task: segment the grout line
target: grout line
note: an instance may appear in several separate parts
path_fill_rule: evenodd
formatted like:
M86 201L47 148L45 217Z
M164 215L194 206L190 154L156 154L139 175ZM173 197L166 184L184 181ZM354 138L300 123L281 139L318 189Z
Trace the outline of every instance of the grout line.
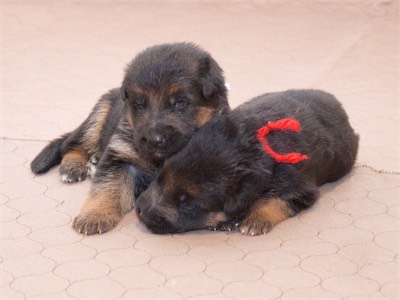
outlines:
M0 136L1 140L14 141L18 141L35 142L50 142L50 140L41 139L33 138L16 138L12 137Z
M376 173L380 174L393 175L400 175L400 172L398 171L392 171L381 169L377 169L367 164L358 164L353 167L355 168L364 168L368 169L373 172Z

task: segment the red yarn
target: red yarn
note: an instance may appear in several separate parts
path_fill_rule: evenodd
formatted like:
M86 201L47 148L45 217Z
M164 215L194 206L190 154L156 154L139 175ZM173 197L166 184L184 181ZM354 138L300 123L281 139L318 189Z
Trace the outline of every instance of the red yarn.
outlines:
M265 136L272 130L288 130L298 132L301 128L300 123L296 120L292 118L286 118L273 122L269 122L264 126L258 130L257 135L258 140L260 141L263 146L265 151L273 158L274 158L276 162L281 163L286 163L295 164L303 160L308 159L308 156L293 152L294 153L283 154L279 154L273 151L268 142Z

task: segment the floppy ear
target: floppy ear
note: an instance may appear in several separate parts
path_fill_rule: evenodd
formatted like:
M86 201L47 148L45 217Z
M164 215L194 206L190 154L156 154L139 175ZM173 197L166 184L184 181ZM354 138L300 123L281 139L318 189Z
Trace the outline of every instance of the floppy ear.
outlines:
M210 99L216 96L221 95L226 98L227 89L224 82L223 71L213 59L209 56L206 56L202 58L201 57L198 71L202 86L203 94L206 99Z
M127 100L128 96L126 89L124 85L122 85L120 89L120 94L122 101L126 102L125 101Z

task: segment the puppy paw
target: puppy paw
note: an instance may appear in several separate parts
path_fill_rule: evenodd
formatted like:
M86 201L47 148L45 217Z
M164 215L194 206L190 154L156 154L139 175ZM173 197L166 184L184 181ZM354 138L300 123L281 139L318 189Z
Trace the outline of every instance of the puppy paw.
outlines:
M82 181L87 177L88 173L88 168L86 164L82 164L79 162L71 162L67 163L64 163L60 165L60 170L59 168L61 179L61 181L64 182L70 183Z
M89 157L86 151L80 148L72 148L64 155L59 169L61 178L62 181L70 183L84 180L88 173L88 167Z
M266 234L270 231L271 231L274 226L270 221L264 219L256 218L247 218L241 222L239 226L239 230L242 234L247 235L253 236L257 235Z
M239 225L237 221L235 220L231 220L229 221L225 221L220 223L215 227L210 227L209 230L212 230L217 231L215 230L222 231L226 231L230 232L236 230L237 230L237 226Z
M93 214L80 214L73 220L72 226L74 230L81 234L88 235L101 234L111 230L118 224L121 218L118 216L101 215Z
M258 201L251 209L248 215L239 225L239 229L242 234L254 236L255 235L265 234L272 230L274 226L288 218L294 214L293 212L285 200L275 197L277 198L263 198Z

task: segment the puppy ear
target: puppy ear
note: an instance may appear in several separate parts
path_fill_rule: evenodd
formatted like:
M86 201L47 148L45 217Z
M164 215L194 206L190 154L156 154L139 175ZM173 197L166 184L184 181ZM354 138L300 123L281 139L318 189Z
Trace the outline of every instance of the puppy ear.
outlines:
M120 91L121 99L125 102L127 100L128 96L126 89L124 85L122 85Z
M202 84L203 94L206 99L210 99L216 96L221 95L226 98L227 89L224 83L223 72L219 65L208 55L200 59L198 71L199 76Z

